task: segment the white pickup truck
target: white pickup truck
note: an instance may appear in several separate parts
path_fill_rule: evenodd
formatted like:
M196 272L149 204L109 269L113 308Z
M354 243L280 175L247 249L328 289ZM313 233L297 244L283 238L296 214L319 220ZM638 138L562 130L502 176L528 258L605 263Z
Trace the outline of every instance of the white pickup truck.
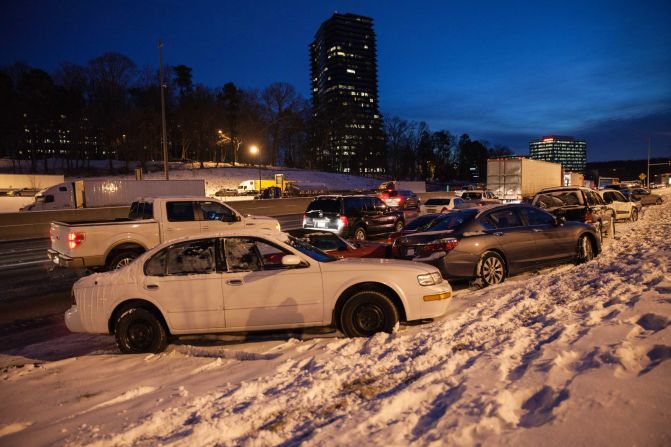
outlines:
M99 270L112 270L127 265L142 253L162 242L198 233L215 233L231 229L255 228L280 231L280 223L274 218L255 216L244 216L217 200L205 197L162 197L160 198L144 198L132 203L128 218L111 221L82 222L76 223L52 222L50 229L51 247L48 251L48 256L56 266L94 269Z

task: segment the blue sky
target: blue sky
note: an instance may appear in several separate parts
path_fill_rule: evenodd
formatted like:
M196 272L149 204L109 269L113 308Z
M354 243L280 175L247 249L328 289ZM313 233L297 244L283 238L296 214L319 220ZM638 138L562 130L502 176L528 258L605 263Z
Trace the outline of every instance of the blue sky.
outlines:
M512 147L517 153L526 153L528 141L546 134L567 134L588 140L588 160L645 158L648 137L652 137L653 155L671 156L671 1L483 1L461 2L435 1L245 1L66 1L28 1L5 3L0 21L0 66L19 60L52 71L62 60L81 64L109 50L129 55L139 65L157 65L156 39L164 39L166 63L190 65L196 81L215 87L231 81L244 88L262 88L274 81L291 82L304 96L309 97L308 46L321 22L335 12L350 12L373 17L377 35L381 111L387 116L427 122L432 130L444 129Z

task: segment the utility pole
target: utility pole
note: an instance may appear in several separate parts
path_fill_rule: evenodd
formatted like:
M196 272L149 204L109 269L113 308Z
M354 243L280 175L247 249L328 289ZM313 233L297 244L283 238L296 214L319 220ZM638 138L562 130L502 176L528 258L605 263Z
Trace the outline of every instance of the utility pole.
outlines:
M160 65L160 92L161 104L162 126L163 157L164 161L164 169L165 179L169 181L168 166L167 136L166 124L165 103L164 89L165 90L164 80L163 73L163 60L162 55L163 43L160 39L158 42Z

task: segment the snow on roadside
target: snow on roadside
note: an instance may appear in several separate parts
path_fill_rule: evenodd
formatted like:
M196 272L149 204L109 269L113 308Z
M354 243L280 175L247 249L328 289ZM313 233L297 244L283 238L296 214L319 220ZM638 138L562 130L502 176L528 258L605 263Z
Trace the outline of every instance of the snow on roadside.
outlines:
M172 445L327 445L359 442L376 445L480 444L527 445L609 444L618 445L669 445L671 441L671 361L671 254L671 195L662 206L648 207L640 221L630 225L595 261L578 266L564 266L529 278L458 296L462 311L435 322L365 339L313 338L275 342L171 345L165 354L145 356L117 356L110 337L75 335L0 357L3 365L27 362L24 367L8 366L1 373L0 395L13 411L0 415L0 441L9 445ZM76 336L95 350L75 358L64 353L60 361L37 361L46 352Z

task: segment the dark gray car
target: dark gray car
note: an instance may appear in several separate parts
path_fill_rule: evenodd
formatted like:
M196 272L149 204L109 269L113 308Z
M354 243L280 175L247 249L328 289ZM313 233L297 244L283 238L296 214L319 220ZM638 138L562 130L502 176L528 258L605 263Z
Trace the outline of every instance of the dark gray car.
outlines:
M532 270L548 265L566 262L587 262L601 251L600 239L594 226L580 222L566 221L536 207L522 204L489 206L485 208L456 210L442 216L442 220L431 227L432 231L402 236L395 241L394 251L400 258L429 263L439 268L445 278L477 278L484 286L503 282L506 276L526 270Z

